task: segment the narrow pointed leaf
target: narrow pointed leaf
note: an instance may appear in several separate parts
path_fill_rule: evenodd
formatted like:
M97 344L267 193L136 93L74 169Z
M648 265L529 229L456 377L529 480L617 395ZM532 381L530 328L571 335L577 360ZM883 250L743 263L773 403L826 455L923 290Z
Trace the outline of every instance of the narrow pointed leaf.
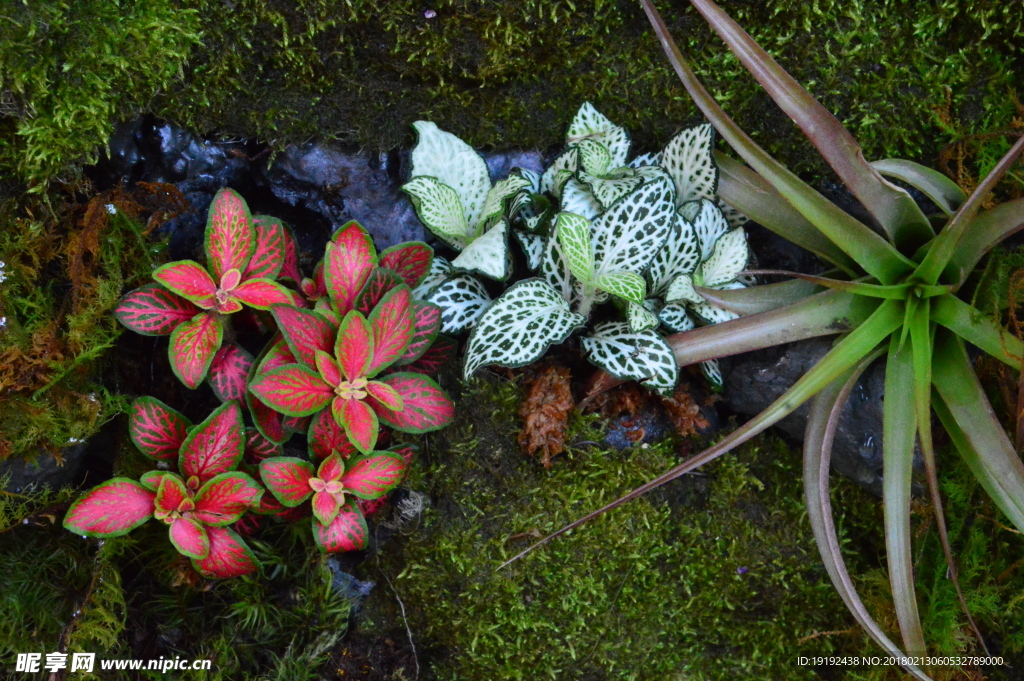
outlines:
M313 492L308 482L314 475L314 468L310 463L294 457L271 457L261 462L259 467L261 479L266 487L279 502L289 508L297 506L310 497Z
M385 249L380 255L380 267L396 272L409 287L414 289L422 283L430 270L433 258L433 250L427 244L420 242L407 242Z
M367 402L356 399L345 399L338 397L332 401L331 408L335 419L344 428L346 435L352 444L361 452L366 453L373 450L378 438L379 426L378 418L374 411Z
M700 288L696 291L711 304L736 313L741 316L770 311L797 302L822 291L821 286L799 279L790 281L738 289L712 289Z
M189 389L195 389L206 377L211 363L223 340L223 326L220 319L209 313L200 313L191 320L176 327L171 335L168 354L173 372Z
M394 271L381 267L377 267L371 272L369 277L357 296L353 308L365 316L369 315L385 295L393 289L404 284L402 278Z
M869 163L880 174L901 180L921 191L948 216L952 215L967 198L963 190L952 180L942 173L917 163L901 159L886 159Z
M144 396L133 401L129 413L129 433L133 443L144 454L152 459L161 460L176 458L180 447L187 435L187 430L192 424L188 419L156 398Z
M1015 369L1020 370L1022 358L1024 358L1024 342L997 324L980 311L952 295L946 295L933 299L931 306L931 319L949 329L962 338Z
M129 329L143 335L152 336L168 335L179 325L191 319L202 310L190 301L165 289L158 284L148 284L125 295L119 302L114 312L119 322Z
M348 438L343 427L339 425L330 410L325 409L313 416L308 429L307 438L309 458L314 461L321 461L336 451L341 457L347 459L358 451Z
M235 469L244 453L245 437L241 409L237 402L229 402L222 405L211 413L209 417L191 430L182 445L179 457L179 469L185 477L197 476L202 483L218 475Z
M256 247L256 236L249 210L244 200L234 191L226 188L218 191L214 198L209 210L205 236L205 249L211 271L215 280L219 281L224 272L233 269L244 271Z
M171 292L183 297L201 307L207 309L215 304L214 294L217 290L217 285L206 270L197 263L190 260L183 260L168 263L157 268L153 273L153 278Z
M289 349L297 361L309 368L315 368L315 352L319 350L329 352L334 350L335 329L320 314L287 305L278 305L271 308L271 312L277 322L280 331ZM274 367L261 367L261 371Z
M279 304L290 305L294 302L291 293L280 284L272 280L255 278L244 281L229 293L231 297L251 307L262 310L268 310L273 305Z
M362 499L375 499L381 497L400 483L406 472L406 463L402 456L396 453L379 452L374 453L349 460L341 480L344 486L344 491Z
M411 291L407 286L401 285L388 292L370 314L368 320L373 338L371 359L364 375L373 376L403 357L414 336L415 320L413 314Z
M328 242L325 253L323 275L326 288L338 313L342 316L352 309L356 297L378 262L378 258L372 240L367 232L357 222L349 222L336 233L332 241Z
M426 376L405 372L400 372L381 377L380 382L393 388L402 398L402 410L394 411L370 401L381 422L399 431L409 433L423 433L439 429L451 422L454 417L454 405L438 384Z
M114 478L88 491L70 506L63 522L64 528L79 535L102 537L123 535L139 526L153 516L155 493L137 482L126 478Z
M236 471L221 474L206 482L196 493L194 517L204 525L223 526L236 522L250 507L258 504L262 489L248 474Z
M193 559L192 564L199 573L208 578L223 579L238 577L256 572L260 565L251 550L237 533L226 527L209 527L206 529L210 545L208 556L202 559Z
M223 402L243 399L246 389L247 379L255 359L243 348L235 343L223 347L217 352L211 364L208 380L216 396Z
M328 384L315 372L301 365L293 364L275 369L260 376L249 386L249 390L265 404L282 413L291 416L308 416L322 409L331 399L334 393L333 387Z
M1024 197L1003 203L987 211L980 213L972 219L963 238L952 256L951 266L960 272L959 282L962 283L985 254L995 245L1024 227Z
M359 550L365 547L369 534L365 519L354 500L349 499L340 509L331 525L325 526L314 520L313 525L313 532L315 540L322 550L328 553L333 553Z
M265 278L272 280L276 280L281 272L285 262L287 249L286 243L287 235L287 229L280 219L269 216L253 216L256 238L256 247L243 273L242 279Z

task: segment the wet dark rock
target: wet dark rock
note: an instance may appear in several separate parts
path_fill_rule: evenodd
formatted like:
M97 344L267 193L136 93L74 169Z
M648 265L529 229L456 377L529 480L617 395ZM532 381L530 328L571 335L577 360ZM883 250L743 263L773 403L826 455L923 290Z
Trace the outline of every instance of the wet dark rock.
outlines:
M9 492L20 493L27 490L46 487L57 488L69 483L78 478L86 455L86 443L80 443L63 450L60 464L52 454L44 452L34 460L28 460L17 458L0 461L0 478L9 476L9 481L4 489Z
M332 555L326 561L332 575L332 589L351 604L355 612L370 594L375 586L375 582L369 581L362 581L346 571L337 557Z
M540 173L544 172L544 161L543 156L539 151L531 150L519 150L504 152L494 152L484 155L492 181L496 181L507 177L513 168L518 167Z
M746 354L723 363L725 405L744 416L754 416L768 406L822 358L832 347L832 339L811 339L789 345ZM884 392L884 362L876 362L864 374L854 389L841 415L832 452L832 469L846 476L877 495L881 496L882 452L882 419ZM810 410L810 403L806 403L777 425L780 429L802 442ZM919 459L915 465L922 466Z

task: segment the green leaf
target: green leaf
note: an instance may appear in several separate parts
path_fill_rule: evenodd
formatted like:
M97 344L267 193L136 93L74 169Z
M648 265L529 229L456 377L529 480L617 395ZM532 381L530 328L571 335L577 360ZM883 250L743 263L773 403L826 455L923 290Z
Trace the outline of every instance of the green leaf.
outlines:
M509 225L503 218L486 233L472 241L462 251L451 263L454 269L470 273L480 274L485 277L501 281L506 280L511 273L511 260L508 248L508 239Z
M743 316L773 310L806 298L823 290L821 286L799 279L779 283L736 289L709 289L703 288L698 292L707 302L721 308L729 310Z
M967 197L963 190L953 181L944 174L922 165L911 161L900 159L886 159L869 163L871 167L880 173L903 181L921 191L948 216L952 215Z
M600 275L620 270L627 270L640 273L650 264L658 250L664 246L670 232L674 219L673 191L669 179L663 178L644 185L618 201L592 223L592 235L596 275Z
M594 276L594 258L591 240L591 222L585 217L571 213L561 212L556 217L556 230L557 238L561 246L561 251L572 274L583 283L589 283Z
M581 344L590 362L600 367L616 378L630 380L641 380L645 385L668 395L674 389L678 378L678 368L670 348L656 332L650 329L633 332L626 322L605 322L596 326L593 335L581 339Z
M627 321L631 331L637 332L649 329L656 329L660 322L659 318L653 308L653 302L649 299L640 304L630 301L627 305Z
M482 157L471 147L454 135L440 130L434 123L419 121L412 124L418 135L418 141L411 154L412 168L411 177L430 176L454 190L464 210L465 220L468 225L477 225L487 194L491 187L488 168Z
M513 229L512 234L519 246L527 262L527 267L532 271L536 272L541 266L543 260L545 247L547 239L541 235L523 231L518 229Z
M433 177L422 176L414 178L400 188L408 195L420 219L428 229L446 243L457 250L462 250L475 236L466 218L466 212L455 190Z
M706 324L717 324L733 320L739 318L738 314L730 310L716 306L702 297L701 300L690 305L692 311ZM743 284L736 282L722 286L723 289L735 289L744 288ZM701 291L706 290L702 288Z
M586 318L570 311L568 302L553 288L541 279L534 278L521 281L509 288L481 315L470 337L464 367L464 375L467 379L480 367L496 364L507 367L523 366L540 358L550 345L562 343L572 332L586 324Z
M440 307L442 312L442 331L446 333L459 333L472 327L483 312L491 303L491 298L483 284L477 279L469 275L458 275L449 279L432 290L426 300Z
M573 145L585 140L592 140L601 144L609 150L610 162L610 167L620 167L625 165L627 160L630 146L630 141L628 133L624 128L616 125L595 109L591 103L587 102L580 107L568 129L566 139L567 145Z
M531 181L518 174L511 174L506 178L496 183L487 194L479 217L475 227L475 233L478 237L491 221L502 216L508 201L531 186Z
M602 274L593 280L593 284L596 288L635 304L642 304L647 293L645 279L634 272L624 271Z
M580 165L586 174L599 176L603 176L613 168L619 166L612 166L612 159L611 154L607 148L602 144L592 139L582 139L578 144Z
M1017 370L1021 370L1021 361L1024 356L1024 344L1015 336L994 322L980 311L950 294L935 298L932 302L930 316L932 320L949 329L962 338L1004 363Z
M994 246L1007 237L1024 227L1024 198L1006 202L979 214L971 221L962 240L954 253L950 264L953 269L959 272L958 283L962 283L985 254Z
M660 155L660 165L668 172L674 183L676 194L676 205L699 199L714 199L718 182L718 169L712 158L712 152L714 144L714 129L708 122L681 131L669 141Z

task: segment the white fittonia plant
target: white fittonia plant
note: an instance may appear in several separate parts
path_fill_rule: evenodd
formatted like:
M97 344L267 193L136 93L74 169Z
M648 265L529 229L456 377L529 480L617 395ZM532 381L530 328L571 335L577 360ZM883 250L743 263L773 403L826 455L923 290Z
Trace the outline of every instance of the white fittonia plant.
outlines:
M404 186L425 226L460 254L450 262L436 256L431 272L414 294L442 307L444 332L457 332L472 328L463 371L467 377L484 365L519 367L537 360L550 348L586 326L600 304L611 301L622 318L598 322L580 344L591 362L618 378L640 380L653 389L671 393L677 380L677 364L660 331L676 332L721 321L735 316L705 298L702 291L743 287L737 278L749 260L742 216L716 199L718 170L712 156L714 133L709 124L680 131L661 152L629 159L629 133L584 103L568 128L565 148L542 175L519 168L492 186L485 162L471 147L430 123L415 123L420 140L413 152L412 180ZM511 275L510 235L520 246L528 268L538 276L515 283L493 302L481 277L504 282ZM722 383L716 363L704 363L705 374L716 384Z

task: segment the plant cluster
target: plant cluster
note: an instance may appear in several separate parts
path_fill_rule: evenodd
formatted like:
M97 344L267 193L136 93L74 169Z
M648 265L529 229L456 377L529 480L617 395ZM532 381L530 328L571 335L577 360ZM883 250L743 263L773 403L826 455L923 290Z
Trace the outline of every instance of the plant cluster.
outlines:
M225 577L252 572L257 563L233 529L247 511L294 519L312 515L316 542L327 552L360 549L368 538L364 515L380 505L372 504L401 481L413 452L407 446L394 453L375 449L388 438L381 428L418 434L443 427L454 416L450 399L424 372L435 373L447 360L454 344L437 338L442 316L437 305L412 299L412 287L419 285L431 266L432 250L422 243L401 244L378 255L368 234L356 223L345 224L333 237L311 279L301 275L293 236L279 219L251 215L242 197L225 188L216 195L210 209L205 242L207 266L188 260L169 263L154 270L155 282L125 294L115 313L126 327L146 335L170 335L169 356L174 375L193 390L205 379L223 404L198 426L155 398L139 398L132 406L131 433L140 451L159 462L177 458L178 472L151 471L137 481L116 478L90 491L71 507L64 524L69 530L88 535L117 537L153 517L169 525L172 542L204 576ZM233 320L247 316L250 326L275 331L255 359L240 343ZM280 456L282 443L296 433L306 433L309 460ZM255 427L245 429L245 406ZM266 498L260 481L272 492Z
M709 301L702 292L743 288L740 278L749 258L742 216L716 199L718 171L712 155L714 132L709 124L680 131L660 152L629 159L631 142L627 133L586 102L569 125L565 147L542 174L518 167L493 186L485 160L463 141L428 122L415 123L419 138L413 151L411 179L404 187L424 224L458 255L451 261L436 257L429 277L414 293L442 308L444 331L456 333L471 328L464 368L466 378L483 366L520 367L538 360L550 346L561 343L594 320L593 332L580 342L591 363L622 379L634 379L662 392L671 393L677 381L677 366L659 330L678 332L694 328L696 321L709 324L736 318L736 314ZM530 277L517 281L492 302L485 280L506 283L513 274L512 240L519 244ZM715 384L722 382L714 360L701 365ZM599 312L597 305L612 302Z

